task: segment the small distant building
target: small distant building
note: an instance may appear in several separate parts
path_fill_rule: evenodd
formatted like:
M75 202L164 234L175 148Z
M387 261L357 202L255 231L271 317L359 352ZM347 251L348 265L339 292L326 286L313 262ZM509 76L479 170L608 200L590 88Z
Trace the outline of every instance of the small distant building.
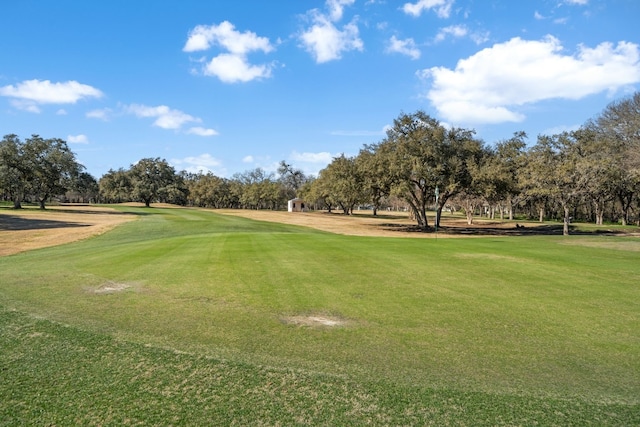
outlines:
M288 201L288 212L306 212L307 210L304 200L299 198L295 198Z

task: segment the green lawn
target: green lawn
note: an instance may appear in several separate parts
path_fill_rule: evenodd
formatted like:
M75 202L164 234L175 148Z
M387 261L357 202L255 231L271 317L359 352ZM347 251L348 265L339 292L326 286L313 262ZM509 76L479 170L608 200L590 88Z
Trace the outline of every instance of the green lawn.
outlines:
M631 237L553 236L453 239L404 239L339 236L292 226L258 222L191 209L121 208L139 214L139 218L106 234L82 242L0 258L0 425L45 424L148 424L329 425L640 425L640 239ZM345 322L341 327L298 326L287 319L318 315ZM107 286L122 290L101 293Z

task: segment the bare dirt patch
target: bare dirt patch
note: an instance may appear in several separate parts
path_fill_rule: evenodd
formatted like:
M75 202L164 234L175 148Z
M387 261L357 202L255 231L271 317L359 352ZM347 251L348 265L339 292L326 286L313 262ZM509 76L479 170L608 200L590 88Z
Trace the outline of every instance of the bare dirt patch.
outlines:
M299 326L316 327L335 327L344 326L348 323L345 320L333 317L324 316L320 315L314 315L310 316L290 316L282 318L283 323L291 325Z
M130 285L123 283L109 282L102 285L93 291L96 294L108 294L112 293L121 292L130 288Z
M126 221L134 220L135 216L122 213L110 208L86 205L64 205L48 207L45 211L35 208L26 208L18 210L4 208L0 208L0 257L34 249L64 244L80 240L103 233Z

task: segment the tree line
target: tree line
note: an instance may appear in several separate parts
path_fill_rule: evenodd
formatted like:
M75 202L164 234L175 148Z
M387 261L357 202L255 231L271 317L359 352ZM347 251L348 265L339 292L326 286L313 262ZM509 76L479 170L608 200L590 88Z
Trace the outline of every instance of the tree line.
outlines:
M348 214L361 203L368 203L375 212L394 196L406 202L419 227L427 230L430 226L426 209L435 208L436 214L434 226L438 228L443 209L465 211L469 225L477 213L485 213L491 217L508 215L511 220L516 209L529 218L557 218L563 221L564 234L568 234L570 222L573 218L602 224L606 220L630 224L632 217L637 220L640 209L640 92L630 97L611 103L595 118L588 121L577 130L551 135L539 135L535 144L528 146L526 133L520 132L491 146L476 138L473 130L448 127L421 111L411 114L400 114L382 141L363 147L358 155L352 157L340 156L319 173L318 178L306 184L302 192L307 202L318 203L329 209L336 205Z
M22 142L16 135L6 135L0 143L0 190L3 198L19 208L23 200L37 201L42 209L52 196L61 200L112 203L139 201L148 206L153 202L216 208L282 209L292 197L304 197L308 206L329 210L338 209L347 214L362 205L372 208L375 216L379 209L395 207L410 211L418 226L425 230L438 225L443 211L462 210L471 224L477 214L513 218L516 213L530 218L563 220L565 234L573 218L601 224L606 221L628 224L640 214L640 93L611 103L598 115L576 130L552 135L539 135L534 145L529 145L526 133L518 132L508 139L489 145L475 137L475 130L445 126L422 111L400 115L380 142L365 145L356 156L339 155L314 178L282 160L276 173L268 173L259 168L225 178L209 173L177 172L165 159L145 157L127 169L110 170L97 181L83 169L63 139L42 139L36 134ZM435 222L431 225L426 212L436 210Z

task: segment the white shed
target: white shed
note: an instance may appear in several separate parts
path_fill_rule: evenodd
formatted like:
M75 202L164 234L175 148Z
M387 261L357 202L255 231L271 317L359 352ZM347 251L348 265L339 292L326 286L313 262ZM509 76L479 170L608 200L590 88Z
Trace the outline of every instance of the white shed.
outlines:
M303 212L307 211L307 209L303 199L297 198L295 198L288 201L288 212Z

